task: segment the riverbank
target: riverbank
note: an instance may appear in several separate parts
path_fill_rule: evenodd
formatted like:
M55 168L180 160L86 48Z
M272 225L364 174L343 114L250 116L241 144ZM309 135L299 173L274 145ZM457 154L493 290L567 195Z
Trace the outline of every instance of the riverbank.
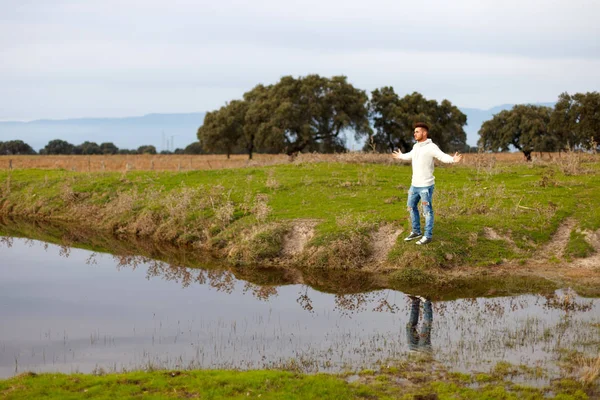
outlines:
M424 296L436 301L445 301L463 298L510 296L529 293L551 296L559 288L571 287L584 296L596 296L596 288L581 280L566 281L547 273L543 276L528 272L522 265L520 271L511 273L497 265L492 272L486 267L470 267L466 275L460 267L450 270L424 270L416 268L408 268L390 272L365 269L348 270L276 265L263 266L257 265L238 266L229 264L222 259L213 258L210 254L191 247L161 242L154 242L135 237L122 237L70 223L8 218L0 216L0 236L4 245L11 246L14 238L23 238L61 246L61 254L67 257L73 249L82 249L98 254L107 254L119 260L119 266L135 268L138 264L148 263L153 265L152 275L177 280L185 286L197 281L207 281L212 285L218 286L220 281L228 281L230 276L265 288L299 284L308 286L321 292L335 294L356 294L385 289L399 290L404 293Z
M558 285L578 286L587 295L599 295L600 212L597 206L600 195L600 162L593 157L575 164L543 163L520 165L483 163L466 166L438 167L435 200L436 222L434 242L422 247L401 241L408 228L405 199L410 179L410 166L400 164L330 163L298 163L268 167L210 171L166 172L86 173L58 170L17 170L0 172L0 215L42 221L61 221L104 234L108 233L117 237L170 244L212 256L221 262L241 268L260 267L283 267L293 269L360 271L378 274L409 286L441 284L446 280L485 275L499 278L516 275L546 278Z
M416 353L407 360L399 362L386 362L378 371L364 370L357 374L302 374L291 371L266 370L256 371L187 370L181 371L144 371L106 374L103 370L94 375L74 374L41 374L27 373L5 380L0 380L0 396L10 400L37 398L44 399L88 398L93 399L115 399L139 397L160 399L167 398L239 399L253 398L274 399L454 399L458 396L462 399L543 399L580 400L597 398L599 394L598 382L599 360L582 358L577 361L565 361L564 377L554 380L547 386L533 387L517 383L521 380L545 376L543 368L531 369L503 362L497 364L487 373L466 373L450 372L425 354Z

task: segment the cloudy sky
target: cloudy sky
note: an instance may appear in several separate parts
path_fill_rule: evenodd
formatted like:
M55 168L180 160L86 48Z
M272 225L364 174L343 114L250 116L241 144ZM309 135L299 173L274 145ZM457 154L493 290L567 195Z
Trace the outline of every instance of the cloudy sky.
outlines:
M457 0L451 1L345 0L263 1L201 0L0 0L0 120L27 120L43 118L109 117L212 110L241 95L258 83L275 83L282 75L346 75L354 85L368 91L390 84L400 95L416 91L436 100L448 99L460 107L486 108L506 103L555 101L560 92L600 91L600 2L593 0Z

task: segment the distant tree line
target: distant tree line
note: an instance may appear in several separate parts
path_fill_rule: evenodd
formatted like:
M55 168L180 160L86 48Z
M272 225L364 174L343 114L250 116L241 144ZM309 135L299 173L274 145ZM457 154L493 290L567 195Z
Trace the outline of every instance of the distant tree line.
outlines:
M136 149L119 149L114 143L106 142L99 145L97 143L86 141L78 145L74 145L64 140L57 139L49 141L46 146L39 151L39 155L101 155L124 154L158 154L154 145L145 145L141 146ZM0 155L31 155L38 154L31 146L20 140L11 140L13 141L0 142ZM166 151L161 151L160 154L201 154L202 150L199 142L195 142L182 149L178 148L174 152Z
M487 151L508 151L512 147L522 152L527 160L531 161L531 155L534 151L541 152L588 150L596 151L600 149L598 142L600 135L600 93L596 92L570 94L564 92L559 96L558 101L553 108L533 105L515 105L512 109L503 111L494 115L492 119L483 123L479 132L480 138L478 142L480 148Z
M364 91L356 88L343 76L328 78L317 75L296 78L287 75L272 85L258 85L244 94L242 99L232 100L217 110L208 112L197 132L198 141L174 152L162 151L161 154L189 154L220 153L228 155L246 153L251 159L254 152L273 153L322 152L327 153L345 151L344 135L353 134L356 140L366 139L363 150L387 152L397 149L407 152L412 148L414 123L418 121L429 123L430 129L429 136L445 152L476 150L467 146L464 128L468 118L448 100L441 101L429 100L417 92L400 97L391 86L372 90L370 99ZM554 107L519 104L509 110L501 111L482 124L479 134L478 150L496 152L517 149L530 161L533 151L543 152L587 150L597 150L600 133L600 92L570 94L562 93ZM156 148L148 144L136 149L120 149L112 143L83 142L79 146L57 139L49 142L38 154L157 154ZM0 142L0 155L21 154L37 154L29 145L19 140Z
M417 92L400 98L390 86L374 90L369 98L365 91L355 88L344 75L328 78L317 75L309 75L298 78L284 76L278 83L267 86L260 84L244 94L242 100L233 100L219 109L206 113L203 125L198 128L197 136L204 151L228 154L246 152L251 159L254 152L273 153L285 152L289 154L315 151L328 153L346 151L343 133L351 133L357 140L367 138L365 148L378 151L393 151L396 147L408 152L412 146L412 125L418 121L427 122L431 127L430 136L445 151L463 150L467 147L465 130L466 116L446 99L439 104L434 100L428 100Z
M366 139L363 150L387 152L397 148L407 153L413 146L413 125L418 121L429 123L430 129L429 136L446 152L480 150L496 152L517 149L529 160L533 151L545 152L569 150L597 150L600 133L600 94L596 92L569 94L561 94L554 108L521 104L497 114L483 124L479 132L478 148L470 148L466 143L464 128L468 118L447 99L440 102L429 100L417 92L400 97L391 86L372 90L370 99L365 92L352 86L344 76L324 77L317 75L296 78L287 75L273 85L258 85L244 94L242 99L233 100L219 109L206 113L203 125L198 128L197 136L204 152L231 154L246 152L251 159L253 152L274 153L285 152L289 154L306 151L331 152L346 151L342 133L352 133L357 140Z

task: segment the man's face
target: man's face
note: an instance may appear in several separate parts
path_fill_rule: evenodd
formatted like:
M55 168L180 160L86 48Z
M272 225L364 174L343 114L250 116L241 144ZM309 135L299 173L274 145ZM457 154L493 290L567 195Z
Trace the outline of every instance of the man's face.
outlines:
M418 127L414 129L414 137L417 142L421 142L427 139L427 133L425 129L421 127Z

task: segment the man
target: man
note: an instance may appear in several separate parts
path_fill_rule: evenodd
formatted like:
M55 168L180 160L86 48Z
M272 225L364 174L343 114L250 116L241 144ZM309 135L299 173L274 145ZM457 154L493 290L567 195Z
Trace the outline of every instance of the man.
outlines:
M435 179L433 175L434 167L434 158L446 163L456 163L461 161L462 157L457 151L453 157L441 151L438 146L428 139L428 134L429 128L427 124L419 122L415 124L414 135L416 142L412 149L409 153L403 154L399 149L392 153L393 158L400 160L412 160L412 179L411 186L408 192L408 199L407 204L411 219L412 228L411 233L403 240L408 241L422 237L415 243L418 245L423 245L431 242L434 223L434 215L432 205L432 199ZM419 201L421 201L425 218L425 236L422 235L418 205Z

